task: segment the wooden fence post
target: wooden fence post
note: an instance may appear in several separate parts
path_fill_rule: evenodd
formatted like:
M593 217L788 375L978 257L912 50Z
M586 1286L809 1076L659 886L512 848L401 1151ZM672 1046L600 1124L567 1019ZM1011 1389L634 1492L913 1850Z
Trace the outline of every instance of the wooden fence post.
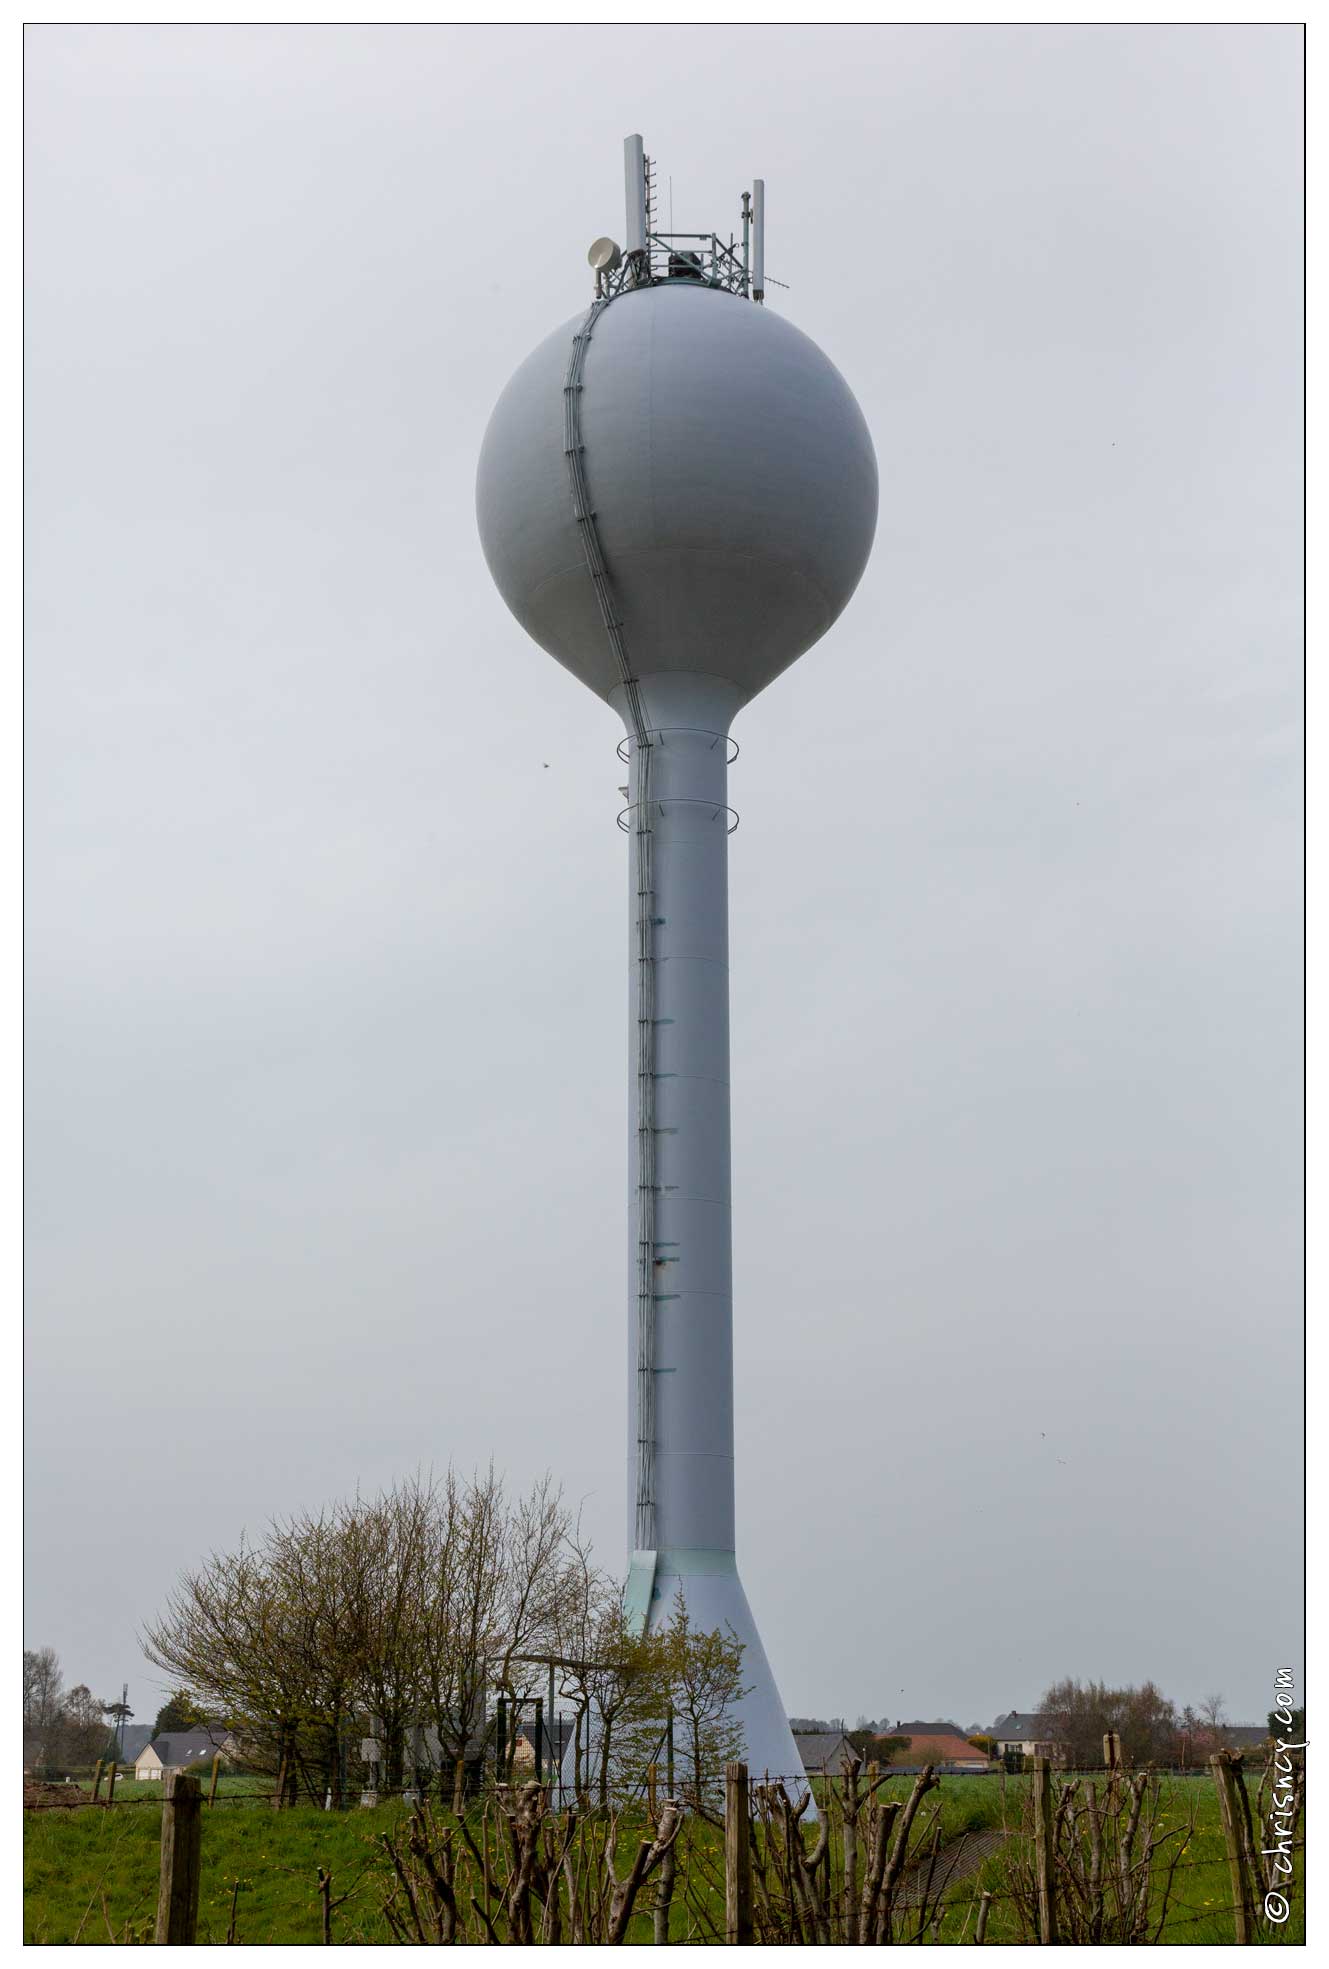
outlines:
M1050 1760L1036 1755L1034 1760L1032 1791L1034 1826L1034 1853L1037 1894L1039 1944L1056 1944L1058 1940L1056 1913L1055 1878L1055 1824L1052 1806Z
M209 1808L214 1804L216 1795L221 1758L221 1752L216 1752L212 1760L210 1785L208 1796Z
M113 1802L116 1778L118 1768L117 1763L113 1760L109 1767L107 1783L107 1803L109 1807Z
M749 1787L747 1766L739 1761L725 1765L725 1789L724 1848L726 1923L725 1939L727 1944L751 1944L753 1936L751 1860L751 1833L749 1815Z
M975 1930L974 1943L980 1945L985 1944L988 1921L993 1897L992 1890L983 1890Z
M103 1760L98 1758L95 1769L92 1799L94 1803L98 1803L103 1774Z
M201 1796L197 1779L185 1772L166 1772L162 1778L164 1794L161 1839L160 1881L154 1940L156 1944L194 1944L196 1937L199 1894L201 1828Z
M653 1761L647 1766L646 1777L646 1785L648 1812L653 1824L656 1816L657 1805L658 1767Z
M1103 1738L1103 1752L1105 1768L1110 1772L1120 1771L1122 1767L1120 1736L1117 1731L1108 1731Z
M1244 1824L1240 1818L1231 1752L1219 1751L1209 1759L1218 1798L1220 1816L1228 1859L1234 1922L1234 1939L1237 1944L1253 1943L1255 1923L1253 1895L1248 1871Z

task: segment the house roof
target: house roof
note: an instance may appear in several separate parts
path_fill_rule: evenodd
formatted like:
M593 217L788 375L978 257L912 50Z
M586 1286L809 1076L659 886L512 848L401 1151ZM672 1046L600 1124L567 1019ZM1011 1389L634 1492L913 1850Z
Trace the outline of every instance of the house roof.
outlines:
M843 1757L852 1750L843 1731L818 1731L814 1732L794 1732L794 1741L805 1771L810 1775L826 1770L833 1775L838 1775Z
M1251 1748L1258 1747L1266 1742L1271 1734L1267 1725L1225 1725L1219 1725L1214 1734L1226 1748Z
M1049 1719L1041 1714L1012 1711L997 1719L988 1733L998 1740L1013 1741L1029 1741L1048 1738L1052 1733Z
M962 1762L987 1762L982 1752L957 1735L947 1733L910 1736L907 1749L897 1752L893 1761L915 1764L940 1764Z
M152 1740L154 1734L152 1724L126 1724L114 1734L114 1741L118 1746L120 1762L134 1762Z
M933 1719L928 1720L898 1721L890 1729L883 1728L880 1734L905 1736L940 1735L958 1736L964 1734L952 1719Z
M180 1767L209 1758L221 1747L224 1732L195 1729L189 1731L168 1733L155 1738L145 1747L155 1753L164 1768Z

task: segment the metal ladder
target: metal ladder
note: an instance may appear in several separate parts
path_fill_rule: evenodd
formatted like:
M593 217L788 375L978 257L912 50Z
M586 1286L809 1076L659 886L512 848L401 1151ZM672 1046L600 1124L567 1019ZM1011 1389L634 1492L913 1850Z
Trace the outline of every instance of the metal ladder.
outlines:
M637 794L632 831L638 976L637 1015L638 1124L636 1133L637 1311L637 1441L635 1549L652 1555L656 1548L655 1451L655 1320L654 1261L656 1244L655 991L653 866L650 809L651 741L638 685L633 675L585 477L580 407L585 359L598 319L613 297L595 301L574 338L564 382L565 443L573 505L584 557L627 699L637 760ZM653 181L647 164L648 213L653 196Z

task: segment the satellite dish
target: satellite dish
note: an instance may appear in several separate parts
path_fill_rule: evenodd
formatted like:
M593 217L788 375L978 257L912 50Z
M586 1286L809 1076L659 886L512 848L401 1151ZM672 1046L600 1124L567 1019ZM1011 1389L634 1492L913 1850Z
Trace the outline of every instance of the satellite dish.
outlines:
M620 247L609 237L601 237L594 241L588 251L587 260L592 269L598 273L615 271L622 264L622 255Z

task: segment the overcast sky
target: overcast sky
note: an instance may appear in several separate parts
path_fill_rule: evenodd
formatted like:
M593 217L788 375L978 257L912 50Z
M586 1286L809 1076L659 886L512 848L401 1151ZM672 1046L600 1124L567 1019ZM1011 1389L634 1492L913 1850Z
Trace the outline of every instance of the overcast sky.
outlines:
M767 180L769 299L824 347L858 395L879 455L882 516L867 576L832 634L740 716L731 879L739 1552L749 1596L790 1711L988 1721L1063 1675L1157 1681L1180 1703L1221 1689L1234 1720L1263 1717L1276 1664L1300 1661L1300 1328L1301 36L1299 29L210 29L45 28L27 31L28 1642L150 1721L163 1689L135 1640L183 1567L277 1514L449 1460L560 1474L609 1565L622 1563L626 901L616 717L522 635L489 582L472 515L475 460L489 410L516 363L589 298L586 244L622 228L622 135L642 130L679 228L729 229L754 174Z

